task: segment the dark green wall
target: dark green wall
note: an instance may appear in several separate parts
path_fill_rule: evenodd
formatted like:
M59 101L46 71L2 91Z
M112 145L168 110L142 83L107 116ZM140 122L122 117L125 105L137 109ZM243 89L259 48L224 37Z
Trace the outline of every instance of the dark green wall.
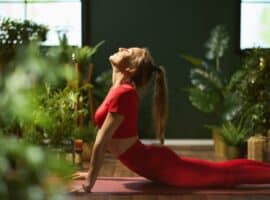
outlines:
M209 31L215 26L219 24L224 24L228 27L231 38L231 46L222 64L229 74L239 65L238 47L239 23L239 1L235 0L189 0L185 1L179 0L170 0L166 1L156 0L91 0L90 7L90 36L92 45L102 40L106 40L105 44L101 49L95 59L95 74L110 68L108 60L108 56L120 47L143 46L150 49L157 64L165 66L167 72L169 91L169 102L170 112L168 125L166 133L168 138L206 138L210 136L209 132L203 125L209 123L214 123L215 119L199 112L193 108L188 100L187 94L182 89L189 86L189 67L187 63L179 57L180 53L188 53L195 56L204 57L205 49L203 45L209 36ZM153 137L150 109L151 105L150 97L152 89L145 96L140 106L140 119L139 124L141 137Z

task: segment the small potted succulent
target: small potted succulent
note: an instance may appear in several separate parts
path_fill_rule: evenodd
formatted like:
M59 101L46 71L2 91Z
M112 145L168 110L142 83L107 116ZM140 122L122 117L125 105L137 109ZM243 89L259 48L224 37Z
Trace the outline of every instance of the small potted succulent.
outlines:
M248 136L249 130L243 126L241 122L235 124L232 122L228 121L222 125L220 132L221 136L224 141L226 145L226 152L225 157L228 159L233 159L243 157L243 147L247 140Z

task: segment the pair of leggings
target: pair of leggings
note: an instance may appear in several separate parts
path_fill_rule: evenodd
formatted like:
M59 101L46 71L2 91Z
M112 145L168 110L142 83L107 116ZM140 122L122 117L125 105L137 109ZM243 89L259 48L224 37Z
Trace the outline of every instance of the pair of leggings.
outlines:
M165 146L149 145L145 145L139 140L118 157L118 159L128 168L137 174L153 181L173 186L188 188L201 187L231 187L242 184L265 184L270 183L270 164L253 160L243 159L237 159L220 162L216 162L190 158L177 155L173 150Z

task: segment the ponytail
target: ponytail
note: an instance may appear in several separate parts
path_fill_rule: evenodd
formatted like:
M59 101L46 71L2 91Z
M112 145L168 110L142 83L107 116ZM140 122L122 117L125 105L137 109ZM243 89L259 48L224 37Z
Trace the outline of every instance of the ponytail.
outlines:
M161 66L157 66L159 67L155 67L155 82L153 100L153 113L154 127L156 134L157 138L159 138L161 144L164 144L164 140L165 130L166 125L168 116L168 91L167 86L165 69Z
M136 62L133 63L137 68L135 72L130 79L134 82L136 86L136 90L140 93L145 89L148 84L152 79L152 77L155 78L152 110L154 130L155 130L156 136L160 141L161 144L164 144L164 140L165 130L166 125L168 116L168 92L166 78L165 69L160 66L156 66L152 57L148 49L147 48L143 48L144 51L141 58Z

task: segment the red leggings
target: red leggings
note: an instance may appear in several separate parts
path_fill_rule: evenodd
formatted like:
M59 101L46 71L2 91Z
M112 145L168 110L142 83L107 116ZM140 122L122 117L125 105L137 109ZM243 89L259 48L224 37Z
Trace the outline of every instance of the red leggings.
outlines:
M146 145L142 143L138 140L135 144L131 146L128 150L119 156L118 159L127 167L139 175L147 178L151 180L174 186L183 187L230 187L241 184L263 184L270 183L270 164L246 159L238 159L221 162L214 162L179 156L172 150L166 146Z

